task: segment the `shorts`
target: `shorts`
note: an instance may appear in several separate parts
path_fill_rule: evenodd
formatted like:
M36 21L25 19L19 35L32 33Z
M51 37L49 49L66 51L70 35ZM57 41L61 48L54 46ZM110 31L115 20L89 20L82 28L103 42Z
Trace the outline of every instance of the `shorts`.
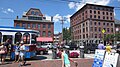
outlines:
M70 67L70 64L65 64L65 67Z

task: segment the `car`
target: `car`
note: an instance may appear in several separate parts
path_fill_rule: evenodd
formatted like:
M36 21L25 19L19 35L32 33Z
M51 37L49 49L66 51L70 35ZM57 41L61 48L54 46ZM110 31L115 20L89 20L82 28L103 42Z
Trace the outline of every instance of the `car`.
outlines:
M46 48L42 48L42 47L37 45L36 48L37 55L38 54L43 55L44 54L48 54L48 49Z
M80 53L74 52L70 52L72 53L68 53L68 56L71 58L78 58L79 54ZM58 58L61 58L61 52L58 52L57 55Z
M72 45L68 45L70 50L77 50L78 48L78 46L74 44L70 44Z
M95 50L96 50L98 45L94 43L87 43L89 44L84 44L84 52L87 53L95 52Z
M71 46L65 45L64 44L63 48L69 49L70 47Z
M49 44L45 44L40 46L43 48L48 48L49 49L53 47Z

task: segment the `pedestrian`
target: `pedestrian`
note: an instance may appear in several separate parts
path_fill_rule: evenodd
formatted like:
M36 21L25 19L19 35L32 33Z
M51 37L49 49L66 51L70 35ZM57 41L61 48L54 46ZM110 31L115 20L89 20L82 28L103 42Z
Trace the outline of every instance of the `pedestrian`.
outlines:
M110 53L111 52L111 48L112 48L109 43L107 43L106 50L106 52Z
M6 46L4 46L4 43L1 43L0 46L0 54L1 64L4 64L5 60L6 53L7 51Z
M5 47L6 45L7 50L7 54L10 50L9 49L9 43L10 39L7 39L4 44Z
M98 43L98 49L103 50L105 49L105 47L102 41L101 41L99 45Z
M19 42L17 42L15 46L15 61L13 62L19 62L20 59L19 58L20 51L19 48L20 50Z
M25 61L26 63L25 58L25 52L26 54L25 46L23 42L24 41L21 41L20 46L20 54L19 61L21 58L21 65L25 65Z
M77 66L77 62L70 59L63 49L60 49L62 62L62 67L70 67L70 61L74 62Z

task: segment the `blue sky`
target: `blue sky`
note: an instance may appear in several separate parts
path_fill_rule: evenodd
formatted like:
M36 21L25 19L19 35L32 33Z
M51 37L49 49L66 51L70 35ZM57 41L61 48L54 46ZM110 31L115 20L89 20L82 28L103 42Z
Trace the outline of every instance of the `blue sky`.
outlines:
M36 8L40 9L42 13L46 16L49 21L50 17L50 16L54 16L54 33L62 32L61 31L61 21L58 20L61 19L62 15L66 20L64 24L64 27L68 27L70 26L70 22L69 17L72 15L86 3L96 4L101 5L106 5L116 7L120 7L120 0L0 0L0 26L14 26L14 22L13 20L17 17L15 16L19 16L20 19L21 17L23 13L23 12L27 11L31 8ZM120 8L115 8L115 18L119 20L120 20ZM70 2L66 2L68 1L75 1L80 3Z

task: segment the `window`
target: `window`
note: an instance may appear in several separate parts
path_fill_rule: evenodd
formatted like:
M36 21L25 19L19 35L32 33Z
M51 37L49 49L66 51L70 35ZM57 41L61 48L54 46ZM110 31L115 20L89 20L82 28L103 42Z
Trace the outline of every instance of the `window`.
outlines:
M28 23L27 27L28 25L28 28L30 28L30 24Z
M35 15L39 15L39 13L37 12L35 12Z
M94 22L94 25L96 25L96 22Z
M51 24L48 24L48 28L51 28Z
M98 19L100 19L100 16L98 16Z
M111 32L113 32L113 28L111 28Z
M38 29L40 29L40 24L38 24Z
M51 32L49 30L48 32L48 37L52 36L51 35Z
M96 11L94 11L94 14L96 14Z
M94 18L96 18L96 15L94 15Z
M109 28L107 28L107 32L109 32Z
M98 22L98 25L100 25L100 22Z
M101 28L99 26L99 32L101 32Z
M32 24L32 27L35 28L36 28L36 24Z
M85 13L87 14L87 10Z
M43 30L42 36L46 36L46 32L44 31Z
M112 18L111 16L111 20L114 20Z
M92 18L92 15L90 15L90 18Z
M46 28L46 24L43 24L43 28Z
M90 25L92 25L92 21L90 21Z
M84 22L83 25L84 26L85 26Z
M108 12L106 12L106 15L108 15Z
M84 16L84 13L82 13L82 16Z
M93 31L93 27L92 28L91 26L90 31Z
M105 23L102 24L105 25Z
M23 22L22 27L24 27L25 29L26 25L25 22L24 24Z
M105 14L103 11L103 16Z
M101 34L99 34L99 38L101 38Z
M85 28L83 28L83 34L85 32Z
M95 27L95 31L97 31L97 27Z
M112 13L109 14L112 16Z
M103 19L105 19L105 16L103 16Z
M92 10L90 10L90 13L92 13Z
M107 23L107 26L109 26L109 23Z
M100 14L100 11L98 11L98 14Z
M86 32L88 32L88 27L86 27Z
M34 15L34 11L31 11L31 14Z
M109 18L110 17L107 17L107 21Z
M113 23L111 23L111 26L113 26Z
M20 24L16 24L16 27L20 27Z

